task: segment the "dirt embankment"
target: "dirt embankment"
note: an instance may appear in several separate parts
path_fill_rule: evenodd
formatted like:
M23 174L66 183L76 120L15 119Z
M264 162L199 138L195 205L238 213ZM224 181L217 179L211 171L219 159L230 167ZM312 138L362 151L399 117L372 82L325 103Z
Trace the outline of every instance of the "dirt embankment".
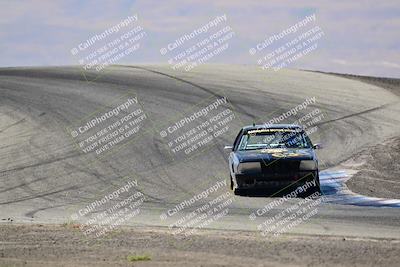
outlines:
M390 91L395 94L400 96L400 79L394 78L377 77L365 76L349 74L343 74L324 72L319 72L322 73L338 76L363 82L380 87L384 88Z
M364 195L376 197L400 199L400 136L392 138L381 144L366 149L355 155L345 163L350 165L358 171L347 183L348 188L356 193ZM347 74L326 73L333 75L355 80L381 87L399 96L400 96L400 79L362 76Z
M347 186L354 192L364 195L385 198L400 199L400 166L399 162L400 154L400 137L397 137L371 148L365 149L346 162L355 167L359 171L347 182Z

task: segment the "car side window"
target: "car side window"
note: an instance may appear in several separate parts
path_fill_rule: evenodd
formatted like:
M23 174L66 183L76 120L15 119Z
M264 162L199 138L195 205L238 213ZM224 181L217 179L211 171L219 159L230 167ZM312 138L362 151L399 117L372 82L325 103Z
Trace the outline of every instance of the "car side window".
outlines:
M243 129L241 129L236 138L233 144L233 151L236 151L237 150L237 146L238 146L240 140L243 133Z

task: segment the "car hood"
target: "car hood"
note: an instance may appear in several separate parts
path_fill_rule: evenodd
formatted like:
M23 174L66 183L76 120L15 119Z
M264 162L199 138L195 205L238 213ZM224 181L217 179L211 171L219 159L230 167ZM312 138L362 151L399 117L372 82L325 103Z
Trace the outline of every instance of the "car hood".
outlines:
M292 160L311 160L315 159L315 154L313 149L304 149L282 148L275 148L273 149L265 149L255 150L241 151L237 151L236 154L240 162L257 161L266 161L279 159Z

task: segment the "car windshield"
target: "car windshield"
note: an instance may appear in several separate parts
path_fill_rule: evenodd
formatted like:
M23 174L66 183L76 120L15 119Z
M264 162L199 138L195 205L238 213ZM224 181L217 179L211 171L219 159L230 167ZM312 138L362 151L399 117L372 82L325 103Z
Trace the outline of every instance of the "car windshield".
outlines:
M254 130L250 131L243 135L240 141L238 150L253 150L257 149L280 148L311 148L311 142L307 135L306 135L304 131L295 129L263 129L261 130Z

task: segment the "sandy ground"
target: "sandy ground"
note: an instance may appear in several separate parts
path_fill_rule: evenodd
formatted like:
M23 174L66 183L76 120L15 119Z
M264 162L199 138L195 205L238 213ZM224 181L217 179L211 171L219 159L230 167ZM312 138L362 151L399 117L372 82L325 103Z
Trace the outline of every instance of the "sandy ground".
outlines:
M71 225L58 226L54 225L16 225L8 224L0 227L0 266L275 266L279 265L292 266L394 266L400 261L400 240L374 239L355 239L343 237L298 236L288 235L276 237L267 237L261 238L259 234L248 232L236 232L207 230L184 239L178 239L163 228L141 229L123 228L105 237L94 240L85 239L82 233ZM148 256L151 260L130 262L127 256Z
M400 138L393 138L381 144L368 149L366 149L356 155L347 162L355 166L354 169L359 170L347 183L347 187L354 192L365 195L370 196L385 198L400 199L400 166L398 160L400 157Z

